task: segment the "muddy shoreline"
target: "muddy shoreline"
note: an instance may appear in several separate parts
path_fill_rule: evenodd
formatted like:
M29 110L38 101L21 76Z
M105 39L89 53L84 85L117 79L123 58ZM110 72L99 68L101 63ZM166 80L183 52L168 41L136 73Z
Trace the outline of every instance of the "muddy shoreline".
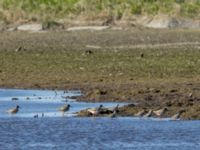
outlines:
M168 110L163 117L170 117L182 110L180 117L182 119L200 119L200 78L198 70L194 69L199 66L199 44L200 32L197 30L169 30L141 29L136 28L124 31L116 31L110 30L94 32L83 31L75 32L56 32L38 33L16 32L1 32L0 41L1 45L0 50L1 55L0 66L0 87L5 88L17 88L48 89L81 90L84 96L76 97L79 101L98 102L109 102L107 101L120 102L137 103L137 106L131 105L120 108L118 116L133 116L140 111L158 110L166 107ZM173 69L163 73L162 65L156 70L157 62L151 66L147 65L153 59L157 59L158 63L168 64L168 68ZM178 65L184 59L191 59L190 66L181 70L175 71L181 67L185 66ZM175 60L180 60L178 64L177 68L169 68L174 67L174 63L170 64L170 61L178 62ZM143 63L147 66L135 66L135 63ZM104 61L111 68L105 68ZM154 69L153 74L149 67ZM176 59L171 56L178 56ZM113 62L109 62L110 58ZM118 64L117 68L114 64ZM146 73L150 73L147 77ZM137 45L143 45L138 47ZM83 113L82 115L88 115Z

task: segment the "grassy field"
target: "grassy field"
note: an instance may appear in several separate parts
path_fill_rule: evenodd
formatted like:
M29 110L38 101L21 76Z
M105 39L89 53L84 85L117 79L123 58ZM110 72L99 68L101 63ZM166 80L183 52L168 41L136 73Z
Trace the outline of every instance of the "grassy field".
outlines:
M136 15L148 15L165 14L173 16L179 16L200 19L200 4L199 0L169 0L165 1L161 0L97 0L93 1L87 0L34 0L36 1L30 0L0 0L0 19L8 23L19 21L43 21L60 19L67 18L81 18L90 20L99 19L111 18L118 20L122 19L129 16Z
M151 30L145 29L143 30L116 31L109 30L107 31L93 33L87 32L49 32L41 34L34 33L30 34L18 32L8 33L2 33L0 40L1 45L0 54L0 85L6 84L12 86L22 85L26 87L29 86L39 85L42 87L53 87L70 84L89 83L98 83L102 84L107 83L117 83L121 84L126 83L134 83L140 81L144 82L154 80L161 80L170 82L175 81L181 82L193 80L199 81L200 77L200 50L197 42L200 34L197 30ZM14 51L21 46L22 51L17 52ZM95 48L96 45L98 49Z
M105 51L104 49L100 50L93 50L91 54L87 51L85 52L81 50L55 51L48 50L44 51L15 52L5 52L0 51L0 66L1 70L0 74L1 80L0 84L9 83L14 86L15 85L33 84L44 85L49 84L54 86L75 83L94 83L98 82L107 83L117 83L121 84L126 83L141 81L156 80L160 79L166 81L176 80L180 82L190 80L200 80L200 50L196 48L145 48L143 49L119 50L113 50ZM144 53L144 57L140 56Z

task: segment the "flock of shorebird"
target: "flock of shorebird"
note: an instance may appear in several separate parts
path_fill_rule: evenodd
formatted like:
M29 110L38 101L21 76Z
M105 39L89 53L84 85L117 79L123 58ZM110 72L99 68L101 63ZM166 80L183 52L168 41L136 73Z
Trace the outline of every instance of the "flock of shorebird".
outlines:
M155 111L151 109L146 113L146 111L144 110L140 111L134 115L136 116L134 117L150 117L155 116L159 118L162 118L163 116L166 112L167 111L169 110L165 107L166 108L158 109L160 110L155 110ZM183 110L180 111L176 114L172 116L171 117L172 120L175 120L180 119L181 114L185 111Z
M98 116L100 114L101 110L103 107L103 105L98 106L100 107L95 108L91 108L87 109L88 113L89 113L94 116ZM58 107L58 111L65 113L65 112L69 111L69 110L71 106L70 104L66 104L64 105L59 108ZM11 114L15 114L19 112L19 109L22 108L18 105L14 108L12 108L7 111L7 112ZM115 106L117 107L110 108L110 111L114 112L110 115L111 118L115 117L118 111L119 111L118 108L119 105ZM32 117L37 118L40 116L37 114ZM42 117L44 117L44 113L42 113Z
M167 110L168 112L168 108L164 107L164 108L156 110L153 110L151 109L147 112L144 110L138 112L133 116L137 117L141 117L145 118L152 117L163 118L166 112ZM105 108L103 108L103 105L100 105L100 106L96 108L88 109L86 110L91 114L89 115L95 116L99 116L97 115L102 114L102 112L105 112ZM110 112L111 112L109 116L109 117L113 118L117 116L117 114L119 111L119 105L117 105L117 106L106 110ZM176 120L180 119L180 117L183 112L185 112L184 110L180 110L179 112L169 118L173 119L171 120Z
M118 112L119 112L119 106L118 104L114 107L110 108L106 108L106 110L101 104L99 107L93 108L88 108L87 111L90 115L95 117L98 116L104 112L109 112L109 116L110 118L114 118L116 117ZM150 110L147 112L144 110L140 111L133 116L137 117L150 117L155 116L161 118L162 118L165 113L168 109L166 107L158 110ZM57 110L64 113L68 111L70 111L69 110L71 106L70 104L66 104L64 105ZM8 110L7 112L11 114L14 114L18 113L18 112L21 107L18 104L16 107ZM180 118L180 115L185 111L181 110L176 114L171 117L172 120L176 120ZM39 117L37 113L36 115L32 116L35 118L37 118ZM44 117L44 113L42 113L42 117Z

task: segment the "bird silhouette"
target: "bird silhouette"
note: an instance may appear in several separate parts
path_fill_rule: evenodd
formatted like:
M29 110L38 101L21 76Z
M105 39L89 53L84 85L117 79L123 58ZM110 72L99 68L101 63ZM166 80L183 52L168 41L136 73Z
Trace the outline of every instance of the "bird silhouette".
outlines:
M95 116L99 115L100 112L103 106L104 105L101 105L97 108L92 108L87 110L91 115Z
M19 110L20 106L18 104L16 107L8 110L7 112L11 114L16 114Z

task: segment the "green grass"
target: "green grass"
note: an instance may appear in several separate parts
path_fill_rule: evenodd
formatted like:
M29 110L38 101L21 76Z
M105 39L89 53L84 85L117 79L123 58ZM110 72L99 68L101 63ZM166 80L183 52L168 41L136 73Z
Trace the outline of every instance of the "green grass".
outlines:
M187 17L191 17L199 19L200 9L200 0L165 0L167 1L159 0L97 0L93 1L89 0L0 0L0 18L8 22L12 22L20 19L38 21L36 20L43 21L56 19L63 18L73 18L79 16L92 19L97 18L112 17L116 19L122 19L124 14L135 15L142 15L146 14L150 15L154 15L162 13L163 14L173 15Z
M43 86L48 85L59 86L64 84L81 83L79 84L88 83L113 83L111 82L120 83L125 83L141 81L146 81L158 79L167 81L176 80L180 83L182 79L187 80L200 78L200 49L188 48L183 49L177 48L167 48L151 49L145 48L147 49L117 50L108 50L110 51L97 50L90 54L85 54L85 52L81 50L54 51L52 50L41 51L19 52L17 53L9 51L0 51L0 66L1 70L0 75L0 82L2 86L5 83L9 85L31 85L38 84ZM144 57L140 58L140 53L144 53Z

